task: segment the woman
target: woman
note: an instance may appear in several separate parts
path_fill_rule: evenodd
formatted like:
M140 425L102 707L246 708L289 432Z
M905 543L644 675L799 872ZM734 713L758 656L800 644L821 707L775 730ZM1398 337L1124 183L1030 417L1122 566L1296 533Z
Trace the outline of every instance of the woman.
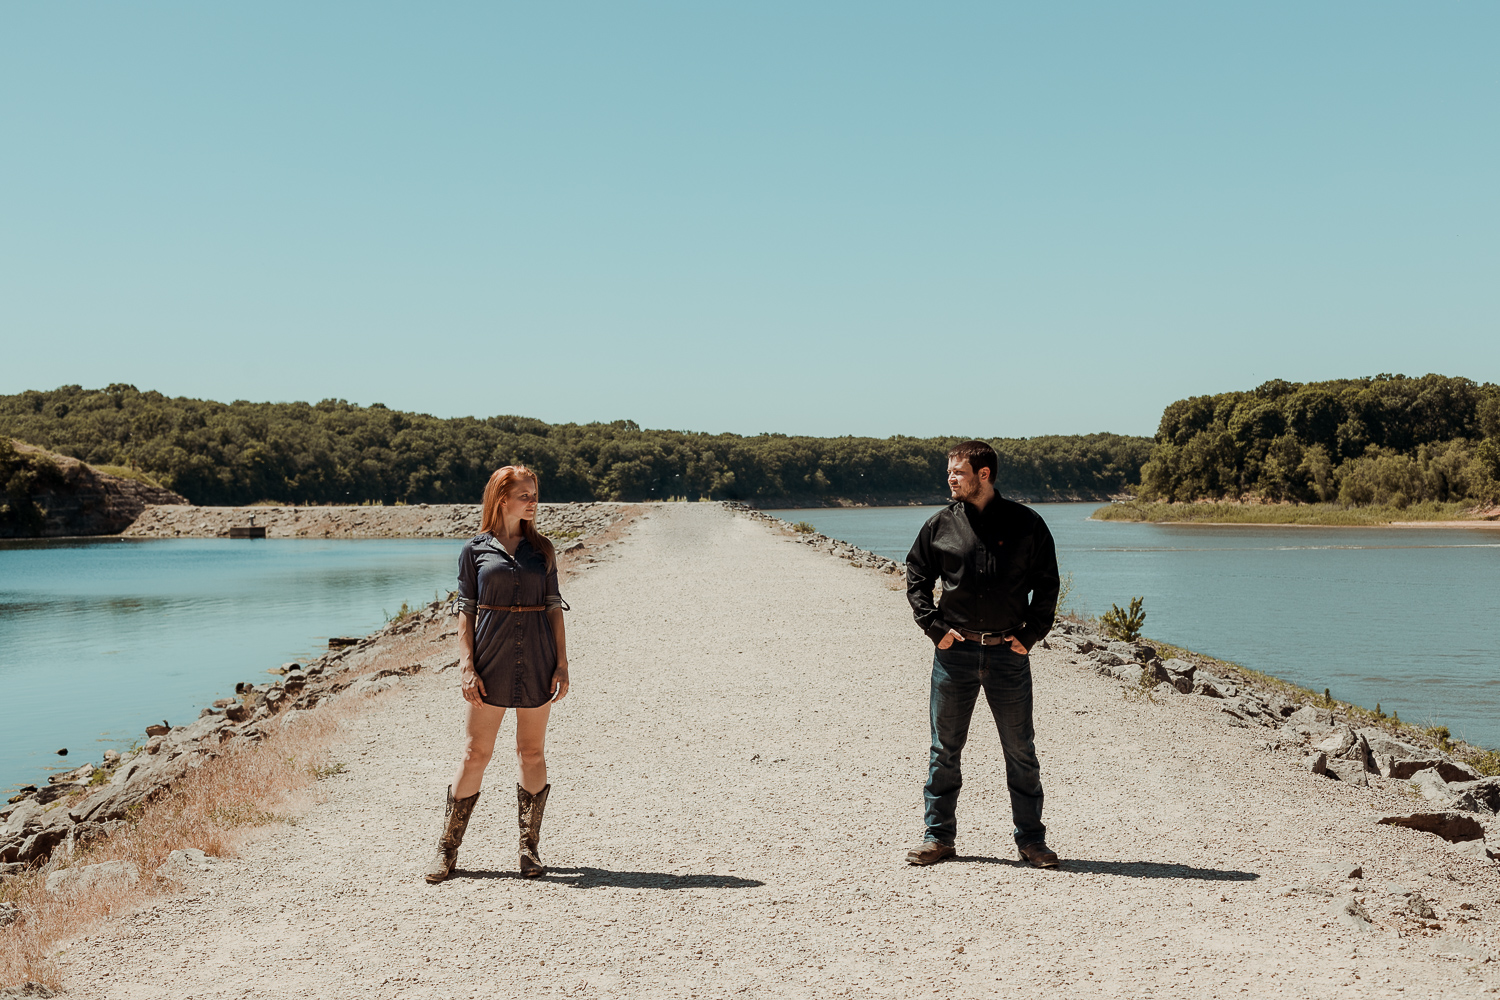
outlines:
M435 883L446 879L451 873L507 708L515 708L520 781L517 786L520 833L520 870L528 878L546 873L538 854L540 824L549 791L543 745L551 703L563 699L569 687L563 616L565 605L559 593L553 545L534 528L538 499L537 476L524 466L507 466L494 471L484 491L481 534L465 544L459 558L460 676L462 694L468 703L465 750L455 782L448 787L444 827L425 880Z

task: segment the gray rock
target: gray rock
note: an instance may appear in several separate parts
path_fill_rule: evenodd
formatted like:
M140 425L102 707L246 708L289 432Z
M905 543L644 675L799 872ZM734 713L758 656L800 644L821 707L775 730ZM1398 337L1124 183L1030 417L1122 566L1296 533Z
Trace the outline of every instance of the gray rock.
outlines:
M1332 757L1340 757L1354 745L1355 737L1351 729L1346 726L1340 726L1316 745L1318 749L1327 753Z
M1339 758L1329 758L1327 766L1329 774L1336 777L1341 782L1363 787L1369 785L1369 777L1362 763Z
M75 822L102 821L122 819L133 806L145 802L182 777L194 761L200 759L196 753L172 753L164 751L153 758L145 758L149 763L132 771L123 783L117 785L112 783L72 807L69 814Z
M1357 931L1368 931L1374 929L1373 922L1369 914L1360 902L1352 897L1336 903L1331 911L1333 919L1344 926Z
M1319 751L1304 760L1304 764L1311 773L1321 775L1328 775L1328 758L1325 752Z
M1325 727L1331 724L1331 712L1311 706L1303 706L1286 717L1286 724L1290 726L1301 726L1311 728Z
M1205 671L1200 670L1195 673L1192 691L1194 693L1216 698L1226 698L1235 697L1238 693L1237 688L1228 681Z
M1449 845L1449 850L1453 853L1482 861L1487 860L1500 860L1500 847L1493 846L1484 840L1474 840L1454 843Z
M0 902L0 928L8 926L19 920L20 914L19 907L15 904L8 902Z
M1405 908L1407 912L1421 919L1436 919L1437 915L1427 900L1420 893L1412 891L1406 894L1406 904Z
M1088 654L1088 658L1099 666L1108 668L1118 666L1128 662L1125 658L1109 650L1103 649L1096 649Z
M1399 760L1429 755L1427 750L1396 739L1382 730L1371 728L1364 728L1358 731L1367 741L1373 754L1386 756Z
M156 877L164 880L184 883L201 874L213 870L219 860L208 856L200 849L179 849L171 852L161 866L155 870Z
M1473 782L1450 783L1449 790L1454 796L1452 804L1453 808L1491 815L1500 814L1500 777L1488 777Z
M1430 768L1418 772L1409 779L1409 783L1415 787L1426 800L1438 802L1449 802L1453 797L1448 784L1435 768Z
M7 997L53 998L62 995L41 984L33 981L28 981L24 983L14 985L0 989L0 997Z
M1426 757L1389 760L1388 772L1382 772L1387 777L1399 779L1409 779L1421 771L1434 768L1445 782L1465 782L1477 780L1481 777L1473 768L1441 757L1428 756Z
M1164 661L1163 666L1171 673L1175 675L1181 675L1191 680L1197 669L1196 665L1188 661L1177 658L1171 658Z
M1239 699L1219 699L1219 709L1222 716L1231 726L1242 728L1249 728L1256 724L1255 716L1248 711Z
M67 868L54 871L47 876L45 886L48 893L57 893L68 890L85 891L101 883L110 882L132 885L139 881L139 869L132 863L121 859L75 868Z
M366 677L351 683L343 694L354 697L367 696L377 694L393 686L394 681L389 678L383 678Z
M1478 820L1473 817L1449 810L1441 811L1428 811L1388 815L1378 818L1377 823L1404 827L1434 834L1450 842L1456 842L1483 839L1485 830Z

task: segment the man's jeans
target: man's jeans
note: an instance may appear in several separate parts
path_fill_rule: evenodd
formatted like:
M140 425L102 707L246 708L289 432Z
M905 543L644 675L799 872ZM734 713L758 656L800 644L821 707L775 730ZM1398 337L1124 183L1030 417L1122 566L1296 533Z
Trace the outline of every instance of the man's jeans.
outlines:
M961 758L979 691L982 687L998 728L1004 753L1017 845L1043 842L1046 830L1041 820L1043 801L1039 762L1035 750L1032 711L1032 680L1029 656L1016 654L1006 645L986 646L967 640L935 652L931 682L930 711L932 737L928 778L924 790L926 839L953 846L956 835L956 804L962 784Z

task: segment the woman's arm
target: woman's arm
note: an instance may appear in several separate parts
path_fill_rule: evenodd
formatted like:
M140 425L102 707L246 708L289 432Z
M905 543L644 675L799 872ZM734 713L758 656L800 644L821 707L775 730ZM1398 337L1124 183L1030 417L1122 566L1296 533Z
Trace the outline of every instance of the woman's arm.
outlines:
M475 671L474 656L476 615L466 612L460 612L460 626L459 633L461 690L466 701L476 705L483 704L482 700L486 693L483 683Z
M548 620L553 632L557 654L557 660L552 682L553 694L552 701L559 701L568 694L569 682L568 661L566 651L564 613L561 607L552 607L546 612Z

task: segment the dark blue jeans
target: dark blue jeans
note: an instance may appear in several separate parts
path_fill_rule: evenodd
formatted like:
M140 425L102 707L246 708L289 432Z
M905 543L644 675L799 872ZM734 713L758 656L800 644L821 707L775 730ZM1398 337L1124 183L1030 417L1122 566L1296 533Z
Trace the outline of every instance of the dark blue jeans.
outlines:
M962 784L961 760L978 694L982 687L996 723L1003 749L1017 845L1043 842L1046 830L1042 822L1043 795L1032 720L1032 680L1029 656L1015 654L1008 645L984 646L974 642L956 642L947 650L936 650L932 669L930 702L931 742L929 773L924 790L926 839L953 846L956 835L956 804Z

